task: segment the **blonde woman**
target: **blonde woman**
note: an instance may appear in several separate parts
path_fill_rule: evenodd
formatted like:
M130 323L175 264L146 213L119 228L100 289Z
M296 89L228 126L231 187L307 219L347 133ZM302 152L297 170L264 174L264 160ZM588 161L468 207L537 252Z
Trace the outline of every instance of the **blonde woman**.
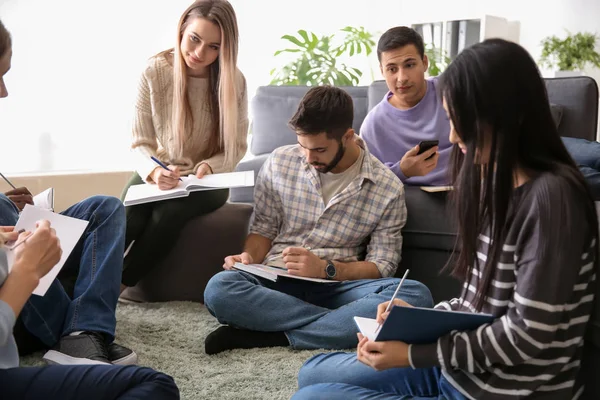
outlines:
M246 137L248 125L246 84L243 76L237 68L238 34L236 15L230 3L225 0L200 0L195 2L182 14L178 26L176 47L162 52L152 57L141 79L134 123L132 147L138 159L137 171L124 190L123 196L130 185L143 183L154 184L164 191L177 186L180 177L194 174L198 177L213 173L230 172L244 155L247 147ZM190 193L190 197L127 207L127 224L126 247L130 247L124 262L124 269L121 288L134 285L166 256L184 225L191 218L211 212L223 205L228 197L228 190ZM170 169L161 168L152 160L152 156L157 158Z

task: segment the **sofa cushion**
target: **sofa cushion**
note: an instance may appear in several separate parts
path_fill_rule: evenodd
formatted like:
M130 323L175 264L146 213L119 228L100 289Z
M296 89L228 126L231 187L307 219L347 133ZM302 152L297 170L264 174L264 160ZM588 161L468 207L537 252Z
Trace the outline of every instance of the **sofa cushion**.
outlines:
M296 111L302 98L311 87L302 86L261 86L257 91L251 102L252 137L251 154L258 155L268 153L281 146L296 143L296 135L288 126L289 121ZM341 88L349 93L353 100L354 108L354 118L353 127L358 134L361 125L367 113L367 89L363 86Z
M545 82L550 103L562 106L562 115L558 129L560 135L563 136L587 139L592 141L596 139L598 120L598 86L594 78L582 76L583 77L555 78L545 78Z
M448 201L447 203L448 192L429 193L422 190L418 187L410 186L405 186L405 195L407 211L407 221L403 231L403 248L413 248L432 249L448 251L452 251L455 245L457 228L455 223L452 218L453 213L448 208Z
M563 107L559 105L555 104L550 104L551 114L557 128L559 127L562 119L563 111Z

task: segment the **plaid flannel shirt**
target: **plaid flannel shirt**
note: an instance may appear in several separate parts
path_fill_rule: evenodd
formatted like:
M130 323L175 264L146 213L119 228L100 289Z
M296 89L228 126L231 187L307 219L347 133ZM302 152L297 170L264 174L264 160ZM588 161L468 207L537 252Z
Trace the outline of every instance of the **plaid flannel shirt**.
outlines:
M406 223L406 210L403 185L391 171L366 150L360 172L346 188L331 199L328 205L324 204L318 172L308 164L298 144L276 148L265 162L258 176L254 191L255 206L250 232L272 240L272 246L263 263L279 257L288 246L305 247L320 258L344 262L364 260L375 264L383 277L393 276L399 263L402 244L401 230Z

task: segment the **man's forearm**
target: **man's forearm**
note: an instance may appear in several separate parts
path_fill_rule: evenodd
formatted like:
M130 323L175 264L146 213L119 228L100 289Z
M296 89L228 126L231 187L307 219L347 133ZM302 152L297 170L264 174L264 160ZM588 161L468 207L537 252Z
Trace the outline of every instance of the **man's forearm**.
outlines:
M262 263L264 260L272 245L272 240L260 235L256 234L249 234L244 247L244 251L251 255L253 262L258 263Z
M377 267L373 262L361 261L345 263L336 261L333 262L336 268L336 275L334 279L341 281L348 280L371 279L377 279L382 277Z

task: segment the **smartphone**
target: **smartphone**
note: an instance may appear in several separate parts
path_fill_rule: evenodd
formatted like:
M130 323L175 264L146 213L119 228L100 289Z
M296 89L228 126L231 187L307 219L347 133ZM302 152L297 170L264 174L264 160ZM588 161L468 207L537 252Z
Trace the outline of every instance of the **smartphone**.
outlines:
M439 142L439 140L430 140L428 141L421 141L419 144L419 150L418 154L421 154L426 151L436 146L438 146ZM433 157L435 153L429 157L426 159Z

